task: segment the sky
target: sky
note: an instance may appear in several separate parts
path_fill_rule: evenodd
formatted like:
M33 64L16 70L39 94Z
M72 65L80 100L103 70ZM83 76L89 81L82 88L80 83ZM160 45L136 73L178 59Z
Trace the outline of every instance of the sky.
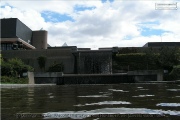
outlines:
M31 30L38 30L42 29L48 31L48 43L52 46L62 46L66 42L68 46L76 46L79 48L87 48L96 49L104 47L139 47L143 46L146 42L180 42L180 1L176 0L7 0L1 0L0 18L17 18L27 25ZM177 3L177 9L169 10L171 9L165 9L159 10L155 9L156 3L164 3L168 4L173 3Z

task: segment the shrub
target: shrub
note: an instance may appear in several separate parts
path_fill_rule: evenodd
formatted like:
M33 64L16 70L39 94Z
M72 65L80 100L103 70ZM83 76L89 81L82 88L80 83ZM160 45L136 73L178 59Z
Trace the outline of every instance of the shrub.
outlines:
M180 65L176 65L178 66L174 66L173 69L170 74L170 78L173 80L180 80Z
M5 83L10 84L8 83L13 84L28 84L28 78L23 78L11 77L5 76L1 76L1 83Z
M48 72L63 72L64 68L64 64L63 63L59 63L59 64L54 62L52 66L49 67Z
M158 59L158 64L159 64L161 68L165 69L171 72L171 71L173 68L173 66L178 65L179 61L179 58L180 56L178 48L173 48L163 47L160 49L160 53Z
M21 76L23 72L32 71L33 71L33 68L31 66L24 64L25 63L21 61L23 60L17 58L14 58L10 59L6 61L2 60L1 67L1 71L2 71L1 75L4 76L18 77L19 75Z

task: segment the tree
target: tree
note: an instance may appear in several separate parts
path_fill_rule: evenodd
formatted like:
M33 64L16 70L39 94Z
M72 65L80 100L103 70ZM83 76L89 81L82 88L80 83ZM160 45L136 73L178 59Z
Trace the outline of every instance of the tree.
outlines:
M4 76L17 77L22 76L23 71L24 72L31 71L35 70L30 66L25 64L24 63L21 59L15 58L11 58L13 59L10 59L6 61L5 62L2 58L1 63L2 61L1 66L2 76Z
M175 80L179 80L180 78L180 65L176 65L178 66L174 66L173 69L170 74L171 79Z
M39 66L41 70L43 69L45 71L46 58L45 56L41 56L37 58Z
M179 62L179 57L178 48L169 48L164 46L164 47L161 48L160 53L158 58L158 62L160 66L164 69L168 70L170 73L173 68L173 66L178 64Z
M151 47L150 49L149 47L149 49L145 51L145 61L147 65L146 68L147 66L147 71L153 64L154 66L157 62L157 56L158 56Z

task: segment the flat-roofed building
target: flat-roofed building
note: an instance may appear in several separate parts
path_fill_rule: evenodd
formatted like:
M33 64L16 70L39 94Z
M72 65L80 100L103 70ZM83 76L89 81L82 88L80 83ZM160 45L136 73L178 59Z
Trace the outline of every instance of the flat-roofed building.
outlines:
M47 49L47 31L43 30L35 31L33 31L27 26L17 18L5 18L0 20L1 24L1 36L0 34L1 42L1 50L9 50L30 49Z

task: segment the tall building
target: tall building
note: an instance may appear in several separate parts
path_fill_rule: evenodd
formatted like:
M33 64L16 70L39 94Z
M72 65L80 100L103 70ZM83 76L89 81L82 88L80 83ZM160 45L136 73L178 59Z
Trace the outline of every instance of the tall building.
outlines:
M1 42L1 50L10 50L27 49L47 49L47 31L43 30L37 31L33 31L27 26L18 19L16 18L9 18L5 19L1 19L1 36L0 34Z

